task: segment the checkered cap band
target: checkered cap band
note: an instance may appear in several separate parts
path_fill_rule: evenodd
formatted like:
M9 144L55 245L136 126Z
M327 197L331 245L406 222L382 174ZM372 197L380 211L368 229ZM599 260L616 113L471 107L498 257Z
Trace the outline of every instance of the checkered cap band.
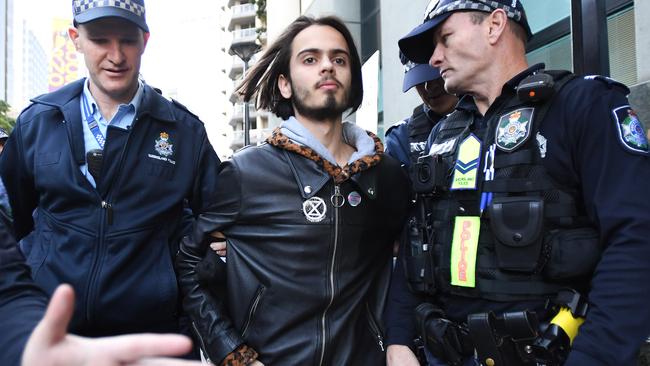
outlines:
M522 18L522 12L514 8L496 1L484 0L456 0L440 7L436 7L430 10L425 19L425 21L430 20L441 14L456 11L476 11L491 12L497 9L501 9L505 11L508 17L519 23Z
M136 3L131 0L74 0L74 14L80 14L90 9L110 6L120 8L130 12L139 17L145 17L145 7L141 4Z

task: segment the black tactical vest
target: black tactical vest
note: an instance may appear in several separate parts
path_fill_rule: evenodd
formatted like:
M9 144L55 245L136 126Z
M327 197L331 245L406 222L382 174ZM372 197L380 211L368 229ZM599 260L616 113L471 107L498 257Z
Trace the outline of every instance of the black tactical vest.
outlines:
M553 297L563 286L583 291L601 255L597 231L587 223L579 193L559 185L548 173L541 162L545 149L543 136L537 134L553 98L538 102L523 101L515 96L502 102L498 112L480 129L474 122L474 113L458 109L442 122L431 147L433 156L427 165L431 179L439 181L431 195L421 195L418 203L424 220L421 251L412 246L403 257L410 286L413 290L430 295L441 293L498 301L518 301ZM455 220L457 216L480 216L480 230L476 260L475 287L451 286L451 255ZM478 174L478 190L449 190L457 158L459 145L471 132L483 142ZM516 117L516 111L526 111L526 107L534 109L527 126L528 137L510 150L494 147L493 179L485 180L484 168L486 154L497 138L497 129L513 128L501 118L510 114ZM566 72L543 71L554 77L554 95L574 76ZM481 214L482 192L491 193L491 200ZM507 140L508 134L502 131L500 141ZM413 169L422 169L423 164L418 164Z
M423 103L414 109L413 113L408 122L409 158L412 165L416 163L420 155L424 152L428 137L437 120L432 121L425 111Z

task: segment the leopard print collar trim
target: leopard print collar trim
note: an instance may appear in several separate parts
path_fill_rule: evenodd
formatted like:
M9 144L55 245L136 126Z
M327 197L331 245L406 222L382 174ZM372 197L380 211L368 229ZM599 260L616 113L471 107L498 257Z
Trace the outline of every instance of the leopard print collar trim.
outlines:
M384 148L380 139L374 133L367 132L370 137L375 141L375 154L371 156L365 156L353 162L342 167L335 165L323 158L312 149L306 146L300 145L290 140L287 136L282 133L279 127L273 131L272 135L268 137L266 141L271 145L295 153L315 162L334 179L335 183L339 184L347 180L353 175L368 169L378 164L381 160L384 153Z

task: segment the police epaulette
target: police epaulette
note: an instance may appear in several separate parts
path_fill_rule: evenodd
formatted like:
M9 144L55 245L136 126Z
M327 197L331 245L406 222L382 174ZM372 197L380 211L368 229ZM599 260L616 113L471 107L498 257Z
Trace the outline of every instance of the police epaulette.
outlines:
M613 79L605 76L599 75L589 75L584 77L585 80L596 80L604 83L611 89L615 87L619 89L627 96L630 92L629 88L624 84Z
M185 106L176 100L172 98L170 98L173 105L186 112L197 119L200 119L197 115L192 112Z
M400 120L392 125L386 130L385 135L386 136L387 136L396 128L401 125L402 125L406 124L408 120Z

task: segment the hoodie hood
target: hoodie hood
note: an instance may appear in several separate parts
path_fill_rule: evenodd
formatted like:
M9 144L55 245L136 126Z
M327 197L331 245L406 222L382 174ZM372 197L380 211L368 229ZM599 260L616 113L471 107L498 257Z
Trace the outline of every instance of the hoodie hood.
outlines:
M268 143L279 148L299 154L306 158L314 161L326 171L338 183L345 181L351 176L357 173L370 168L380 162L384 151L383 145L378 137L370 132L364 130L352 123L348 122L343 122L343 136L346 142L356 149L344 167L339 166L327 148L323 145L299 122L293 117L288 118L280 127L276 128L271 136L267 139Z

